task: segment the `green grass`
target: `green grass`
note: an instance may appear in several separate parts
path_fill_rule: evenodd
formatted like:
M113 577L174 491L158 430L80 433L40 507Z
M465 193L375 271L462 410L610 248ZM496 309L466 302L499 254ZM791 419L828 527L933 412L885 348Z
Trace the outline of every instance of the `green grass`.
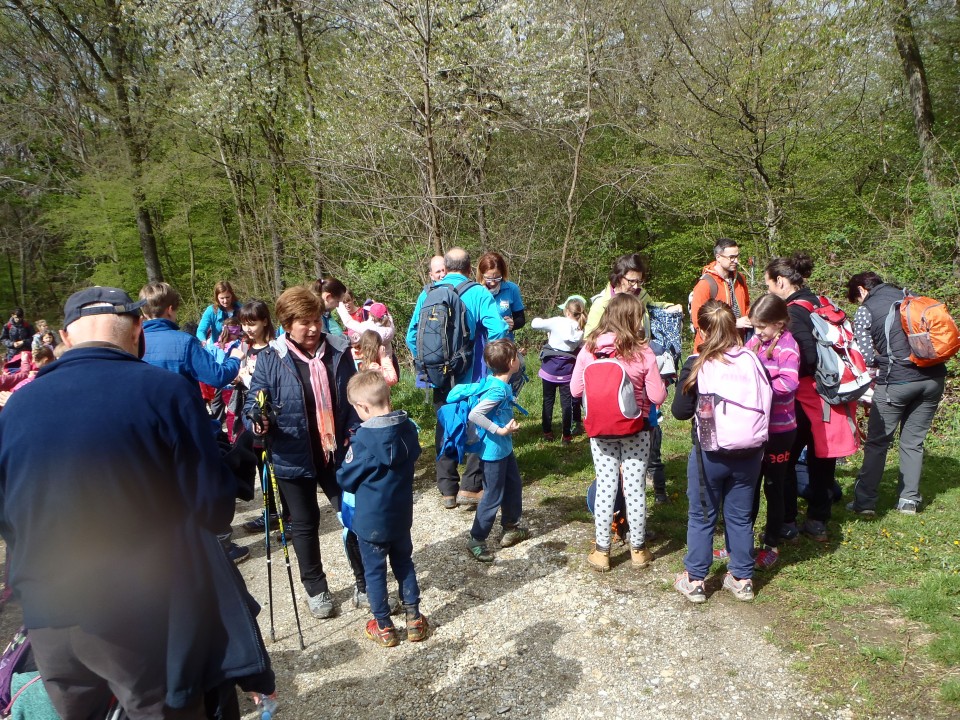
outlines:
M834 505L829 541L822 545L807 539L781 546L781 562L771 570L756 575L758 624L771 628L765 635L794 655L790 666L806 675L813 690L838 707L850 706L853 718L868 718L886 715L932 718L957 717L960 712L960 486L960 402L944 400L927 443L921 488L925 506L916 517L896 513L897 445L889 452L876 519L866 520L846 512L843 503ZM532 414L523 420L514 445L525 484L535 489L541 506L555 511L557 523L592 523L584 497L594 474L587 438L580 436L568 447L543 441L540 426L541 390L534 357L527 365L531 379L518 400ZM664 424L663 454L672 504L654 509L650 525L657 533L654 550L673 569L682 569L686 527L686 461L690 446L690 424L668 418ZM425 445L433 432L432 412L421 391L401 391L402 384L394 390L403 393L404 402L418 402L421 413L414 416L424 432ZM859 454L838 467L838 478L848 502L862 458ZM716 563L712 573L719 578L725 567ZM553 424L559 437L559 402ZM763 509L757 527L764 522Z

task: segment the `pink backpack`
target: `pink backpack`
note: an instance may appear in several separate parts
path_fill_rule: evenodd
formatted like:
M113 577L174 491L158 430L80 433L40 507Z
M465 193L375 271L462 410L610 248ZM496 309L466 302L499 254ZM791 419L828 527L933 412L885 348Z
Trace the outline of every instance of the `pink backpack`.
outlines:
M696 425L701 448L706 451L736 453L762 447L767 441L772 392L769 376L758 357L744 348L735 348L724 352L726 363L718 359L705 362L696 377L699 396L696 417Z
M598 358L585 367L583 379L584 387L583 396L585 415L584 428L588 437L605 438L615 438L633 435L645 429L646 421L637 402L634 386L624 367L616 356Z

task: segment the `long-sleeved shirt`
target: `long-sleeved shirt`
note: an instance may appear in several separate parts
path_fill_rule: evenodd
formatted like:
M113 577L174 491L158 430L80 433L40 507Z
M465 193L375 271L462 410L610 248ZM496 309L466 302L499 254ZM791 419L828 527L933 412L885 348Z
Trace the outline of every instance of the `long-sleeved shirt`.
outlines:
M769 433L783 433L795 429L797 425L795 398L799 383L799 347L790 332L785 330L777 340L763 343L756 334L745 346L756 353L770 376L773 396L769 426ZM772 356L768 357L772 349Z

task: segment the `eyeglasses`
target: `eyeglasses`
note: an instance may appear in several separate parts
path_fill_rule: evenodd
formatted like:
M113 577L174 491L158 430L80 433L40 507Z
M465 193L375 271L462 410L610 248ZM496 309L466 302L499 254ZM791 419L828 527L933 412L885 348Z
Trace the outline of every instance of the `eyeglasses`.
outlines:
M733 261L738 261L740 256L739 254L733 255L724 255L722 254L718 257Z
M625 277L622 279L633 287L639 287L643 282L643 278L631 278Z
M498 283L502 281L504 277L500 276L494 277L490 277L484 276L483 279L486 283Z

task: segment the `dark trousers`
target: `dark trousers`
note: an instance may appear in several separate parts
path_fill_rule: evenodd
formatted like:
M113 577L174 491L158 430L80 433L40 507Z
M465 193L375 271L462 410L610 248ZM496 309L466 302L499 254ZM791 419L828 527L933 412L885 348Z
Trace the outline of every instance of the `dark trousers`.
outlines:
M796 402L797 432L791 452L784 491L784 523L795 523L798 515L796 465L802 449L807 448L806 460L809 476L809 486L807 519L823 522L827 522L831 517L832 504L830 494L835 482L836 468L836 458L822 458L816 457L811 423L799 402Z
M399 595L406 610L416 612L419 606L420 592L412 559L413 549L410 531L405 536L388 543L371 543L359 537L359 546L365 571L367 594L371 610L381 628L392 625L388 598L387 575L387 560L399 585Z
M299 563L301 583L311 597L328 590L328 585L322 562L319 540L320 510L316 492L318 485L336 511L340 513L341 493L331 467L318 478L307 476L290 480L278 478L278 486L282 495L285 509L290 512L289 533ZM345 552L354 575L356 586L360 592L365 592L364 570L356 534L347 531L344 542Z
M759 512L761 485L767 504L766 523L762 543L771 547L778 547L781 528L783 524L785 511L784 492L796 431L791 430L783 433L770 434L755 491L751 516L751 523L755 525Z
M205 716L203 698L198 696L188 708L177 710L166 707L164 680L166 674L164 649L128 636L121 640L108 640L75 627L30 629L29 634L36 663L51 701L63 720L91 720L105 717L110 698L115 695L130 720L203 720Z
M659 423L649 430L651 439L650 450L647 467L647 472L651 473L655 495L661 495L666 494L666 481L665 466L662 460L661 454L662 440L663 434Z
M483 487L484 493L478 505L470 535L477 540L486 540L492 529L498 510L501 510L501 524L505 529L518 526L522 512L522 482L515 455L512 451L507 457L497 461L482 461L484 482Z
M561 409L562 431L563 436L570 436L572 432L573 405L569 382L565 383L556 383L542 378L543 391L542 412L542 428L544 433L552 432L552 419L557 394L559 391Z
M467 454L465 460L466 468L463 476L462 483L458 473L458 464L456 459L445 456L438 456L436 462L436 472L437 484L442 496L456 496L461 489L468 492L477 492L481 490L483 483L483 472L480 466L479 456L475 454ZM449 388L444 389L434 388L433 403L435 412L444 404L449 393ZM443 440L443 428L437 423L435 438L435 448L438 455Z

